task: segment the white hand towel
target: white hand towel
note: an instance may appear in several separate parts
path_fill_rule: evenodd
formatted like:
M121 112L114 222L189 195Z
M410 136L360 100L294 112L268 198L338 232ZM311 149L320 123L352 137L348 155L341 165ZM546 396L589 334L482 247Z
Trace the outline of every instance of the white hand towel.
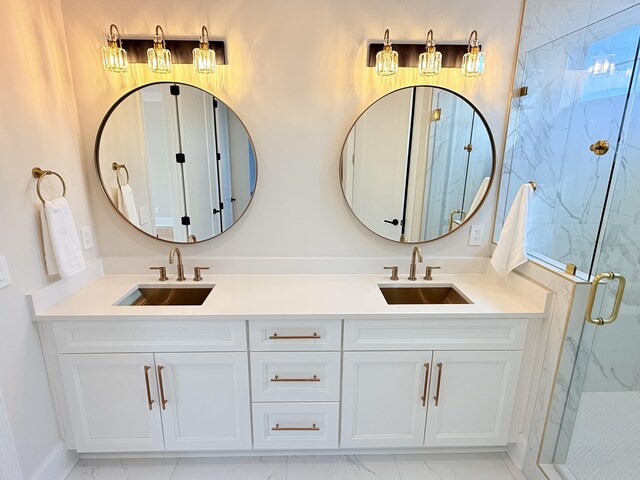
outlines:
M44 215L41 215L43 232L43 240L48 274L60 273L61 277L68 277L84 269L86 265L74 221L68 204L65 198L61 197L50 201L46 201L44 205Z
M489 186L491 178L486 176L482 181L474 198L468 210L468 212L465 218L470 217L477 209L484 198Z
M504 223L497 246L491 259L491 263L497 273L503 276L507 274L515 268L528 260L526 249L526 238L529 206L534 193L532 185L529 182L521 186L518 191Z
M140 225L133 193L129 183L118 188L118 209L134 226L140 227Z

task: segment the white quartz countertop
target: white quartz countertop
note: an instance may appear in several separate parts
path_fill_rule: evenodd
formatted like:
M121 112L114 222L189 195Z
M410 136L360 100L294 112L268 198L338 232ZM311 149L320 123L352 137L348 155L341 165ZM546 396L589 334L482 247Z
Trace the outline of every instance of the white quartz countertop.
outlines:
M307 316L314 318L420 318L430 316L458 318L531 318L544 316L550 294L547 290L520 277L504 282L484 274L455 275L435 274L432 281L423 280L411 281L404 279L392 282L387 275L205 275L202 283L189 280L182 282L171 281L159 282L156 275L106 275L96 278L75 293L41 312L35 314L35 321L153 319L175 319L189 316L194 319L300 318ZM202 306L121 306L117 303L139 286L154 286L201 287L215 285ZM379 285L400 286L455 286L472 304L388 305L379 289Z

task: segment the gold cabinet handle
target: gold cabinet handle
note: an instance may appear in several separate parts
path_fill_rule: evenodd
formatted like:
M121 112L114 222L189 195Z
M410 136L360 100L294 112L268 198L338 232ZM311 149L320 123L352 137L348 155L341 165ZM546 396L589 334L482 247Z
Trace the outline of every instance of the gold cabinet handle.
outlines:
M425 373L424 387L423 394L421 398L423 407L426 406L429 377L429 373L430 365L429 363L425 363L424 366L426 370Z
M146 384L147 398L148 406L149 410L152 410L152 406L154 402L154 401L151 397L150 385L149 378L149 371L151 367L146 365L144 367L145 382Z
M314 424L310 427L280 427L280 424L275 424L277 425L270 430L275 431L318 431L321 429L315 424Z
M278 375L275 375L274 378L269 379L272 382L319 382L322 380L315 375L314 374L312 378L281 378L280 379Z
M600 326L612 323L617 319L620 310L626 284L626 280L624 276L611 272L604 272L596 275L591 283L591 289L587 301L587 305L585 315L585 320L589 323ZM607 279L611 280L616 279L618 280L618 289L616 295L612 312L610 316L606 319L599 317L593 318L593 310L599 284L603 279Z
M283 339L287 340L298 339L321 339L321 336L314 332L312 335L302 336L282 336L275 333L268 337L268 339L273 340Z
M434 397L433 397L435 401L435 404L436 408L439 404L440 394L441 383L442 373L443 364L441 363L437 363L438 370L437 383L436 393Z
M163 384L162 371L164 367L158 364L157 368L158 378L160 393L160 399L162 407L162 410L166 410L166 405L167 401L165 398L164 388Z

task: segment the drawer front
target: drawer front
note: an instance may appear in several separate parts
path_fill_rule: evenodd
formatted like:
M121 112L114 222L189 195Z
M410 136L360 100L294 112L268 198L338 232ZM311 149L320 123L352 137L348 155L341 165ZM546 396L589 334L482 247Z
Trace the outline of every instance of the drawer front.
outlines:
M338 351L341 347L341 320L305 320L263 320L249 321L249 329L250 347L252 351L277 351L310 350L329 350Z
M88 322L62 322L53 324L53 332L58 353L162 352L211 351L246 351L246 321L230 321L204 320L194 321L186 320L184 321L130 321Z
M261 449L333 449L338 447L338 427L339 403L293 403L287 404L255 403L253 407L253 418L254 448Z
M271 402L282 401L287 402L310 401L338 401L340 385L340 352L253 352L251 356L251 369L252 397L254 402Z
M344 333L344 350L465 350L522 350L524 347L527 319L443 319L399 320L345 320Z

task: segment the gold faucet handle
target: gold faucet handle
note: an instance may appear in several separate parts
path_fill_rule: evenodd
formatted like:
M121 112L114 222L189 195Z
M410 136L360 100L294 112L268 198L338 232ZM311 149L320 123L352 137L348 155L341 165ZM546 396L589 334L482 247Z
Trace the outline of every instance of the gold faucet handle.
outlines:
M424 279L429 281L432 280L433 280L432 275L432 271L437 269L441 269L441 267L439 266L427 266L425 272L425 274Z
M398 273L398 266L388 266L386 267L382 267L385 269L391 270L391 273L390 280L399 280Z
M160 267L150 267L151 270L159 270L159 281L167 281L168 279L168 277L166 271L166 267L162 266Z
M193 281L202 281L203 279L201 273L202 270L209 270L210 267L200 267L196 266L195 268L194 266L194 276Z

